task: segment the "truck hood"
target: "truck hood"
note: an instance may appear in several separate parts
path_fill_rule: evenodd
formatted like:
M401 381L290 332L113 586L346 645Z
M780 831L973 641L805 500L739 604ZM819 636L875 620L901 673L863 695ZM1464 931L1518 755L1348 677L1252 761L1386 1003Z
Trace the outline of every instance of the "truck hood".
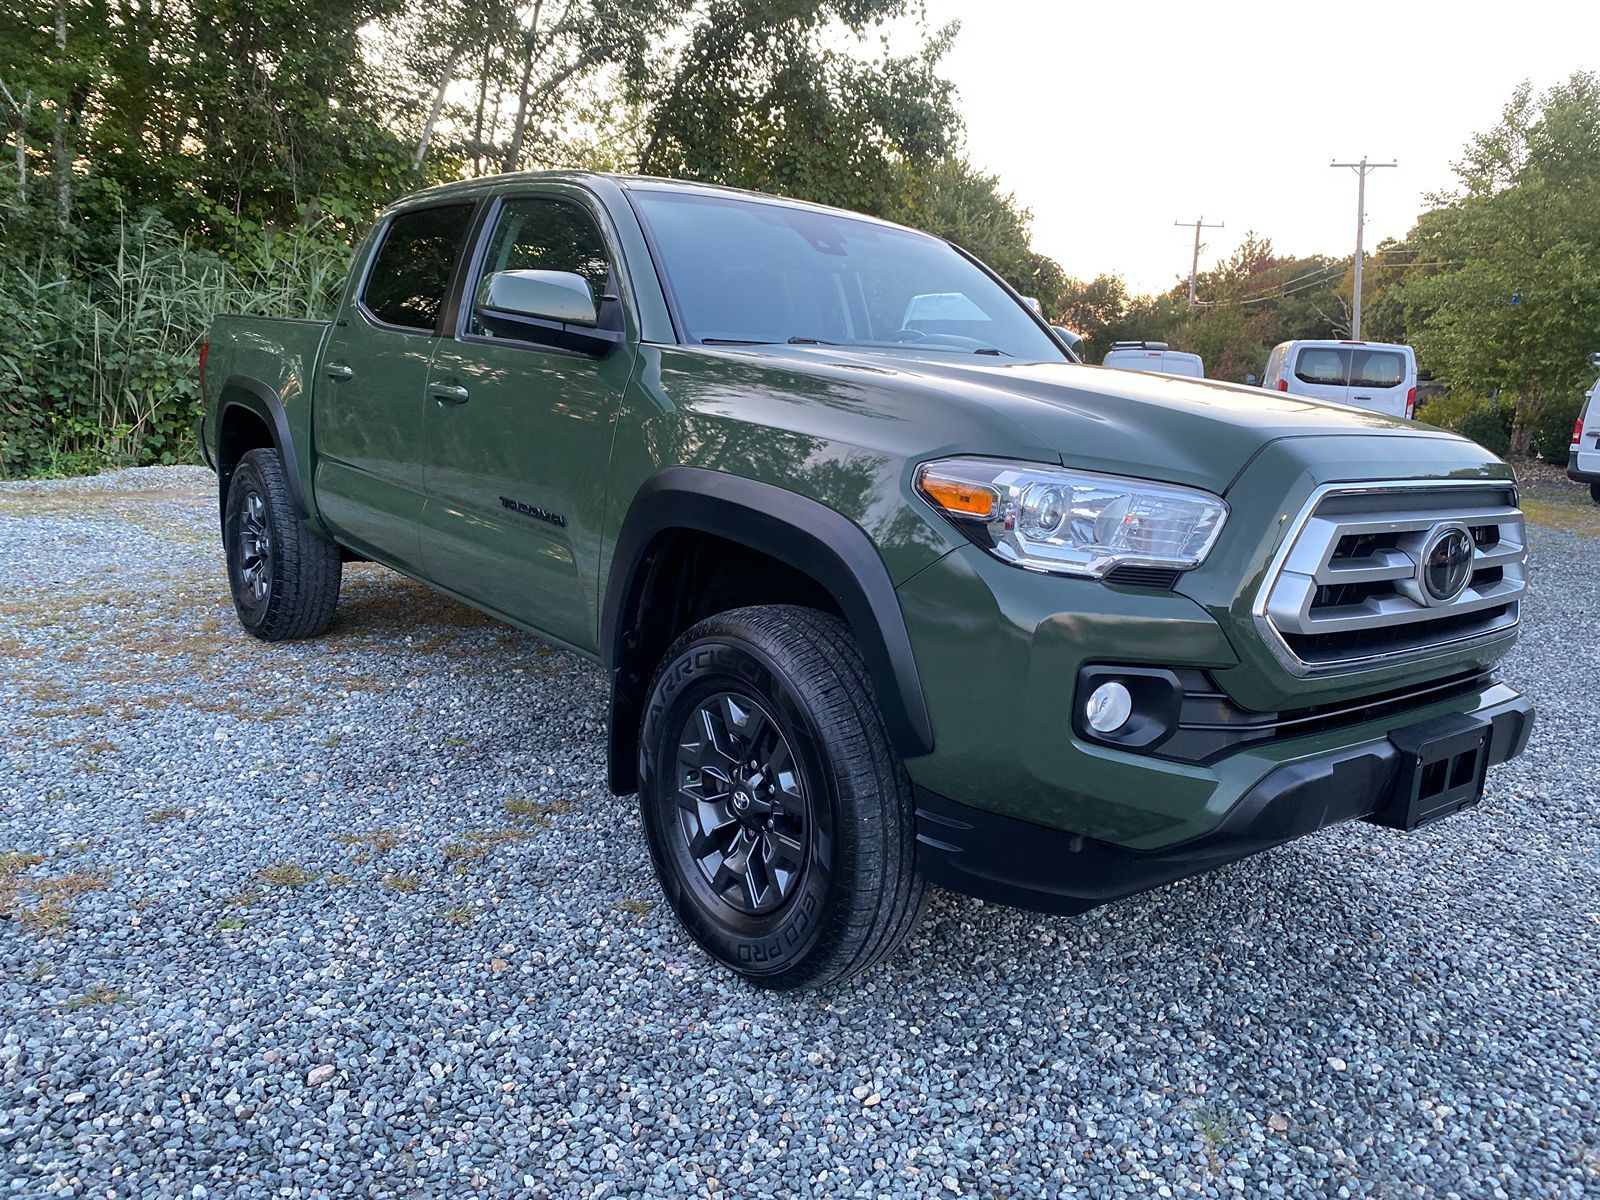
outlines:
M787 370L839 378L844 373L871 372L874 393L899 392L934 424L949 403L979 404L1007 421L1021 446L1031 442L1077 468L1126 475L1144 475L1224 493L1256 453L1276 439L1366 434L1461 441L1455 435L1369 411L1246 386L1065 363L1015 363L983 356L939 357L854 352L833 346L763 347L754 353Z

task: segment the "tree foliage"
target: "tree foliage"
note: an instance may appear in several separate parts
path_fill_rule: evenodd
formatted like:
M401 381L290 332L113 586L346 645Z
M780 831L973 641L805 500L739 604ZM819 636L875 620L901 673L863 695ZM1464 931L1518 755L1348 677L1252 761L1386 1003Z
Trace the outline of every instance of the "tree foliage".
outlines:
M1517 89L1494 128L1471 139L1456 167L1460 187L1434 199L1436 205L1386 257L1398 260L1382 306L1388 330L1408 337L1451 385L1482 395L1500 393L1513 398L1515 418L1510 449L1564 459L1568 434L1582 392L1591 379L1586 354L1600 348L1600 162L1600 75L1580 73L1537 97L1527 83Z

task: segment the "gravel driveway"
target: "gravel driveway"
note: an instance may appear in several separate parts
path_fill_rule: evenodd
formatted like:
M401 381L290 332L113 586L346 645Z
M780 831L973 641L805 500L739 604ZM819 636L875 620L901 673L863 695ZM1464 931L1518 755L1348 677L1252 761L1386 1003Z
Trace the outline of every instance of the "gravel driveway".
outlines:
M0 1195L205 1196L1592 1196L1600 1189L1600 783L1593 742L1600 713L1593 640L1600 614L1600 539L1535 533L1534 599L1506 678L1532 695L1540 714L1529 755L1495 772L1482 808L1409 837L1361 825L1332 830L1222 871L1072 919L1045 918L940 895L909 950L847 992L770 997L736 983L697 954L657 897L634 805L604 789L601 671L373 566L349 568L335 629L320 641L266 648L237 631L223 583L210 475L188 467L0 490Z

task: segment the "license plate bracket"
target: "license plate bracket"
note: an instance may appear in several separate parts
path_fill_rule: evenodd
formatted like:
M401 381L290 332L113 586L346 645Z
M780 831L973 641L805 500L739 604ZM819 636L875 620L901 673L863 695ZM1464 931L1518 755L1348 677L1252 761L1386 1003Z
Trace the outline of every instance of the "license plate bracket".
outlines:
M1481 800L1488 766L1491 722L1466 714L1451 714L1392 731L1388 737L1402 756L1396 786L1389 803L1371 815L1367 820L1392 828L1411 830L1476 805Z

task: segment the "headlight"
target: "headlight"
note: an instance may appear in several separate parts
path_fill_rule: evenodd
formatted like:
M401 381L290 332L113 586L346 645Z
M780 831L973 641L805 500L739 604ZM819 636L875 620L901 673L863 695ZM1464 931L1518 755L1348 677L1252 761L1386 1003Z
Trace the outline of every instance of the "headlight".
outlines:
M972 458L954 458L923 464L916 474L916 489L966 534L1000 559L1028 569L1098 578L1117 565L1128 564L1187 569L1200 565L1223 527L1228 507L1218 496L1191 488L1048 466Z

